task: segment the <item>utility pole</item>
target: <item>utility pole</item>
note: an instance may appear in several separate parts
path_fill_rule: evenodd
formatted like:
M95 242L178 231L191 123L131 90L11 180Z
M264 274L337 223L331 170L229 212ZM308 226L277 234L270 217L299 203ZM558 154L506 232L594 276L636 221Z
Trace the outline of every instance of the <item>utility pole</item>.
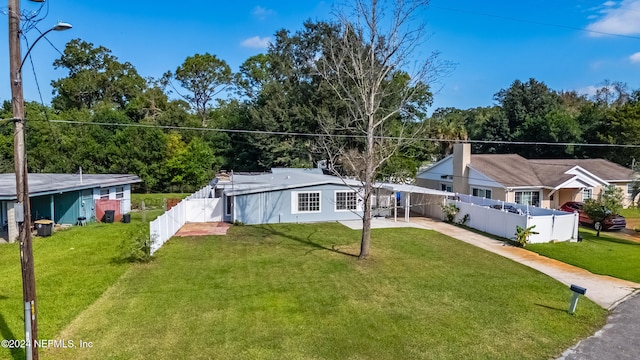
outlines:
M17 208L18 213L22 204L22 221L18 225L23 288L26 355L26 360L38 360L38 349L34 346L37 339L36 291L32 245L30 207L27 164L26 160L24 103L21 68L21 48L20 11L19 0L8 0L10 76L14 126L14 157L16 181Z

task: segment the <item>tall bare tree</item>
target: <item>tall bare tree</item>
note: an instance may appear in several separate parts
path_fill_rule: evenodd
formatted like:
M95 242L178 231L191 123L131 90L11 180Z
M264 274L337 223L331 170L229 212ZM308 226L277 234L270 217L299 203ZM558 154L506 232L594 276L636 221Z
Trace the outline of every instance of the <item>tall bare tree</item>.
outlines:
M422 19L429 0L351 0L348 4L334 11L340 30L337 36L329 38L322 56L318 62L318 70L325 83L335 92L340 100L335 112L320 117L319 121L326 134L322 144L332 163L341 164L344 169L350 169L362 184L361 196L364 204L363 225L359 258L366 258L369 254L371 232L371 203L375 180L380 167L403 146L413 140L413 135L422 130L419 125L425 109L431 102L430 84L452 69L451 63L438 61L438 52L432 52L425 57L419 53L427 38L426 27Z

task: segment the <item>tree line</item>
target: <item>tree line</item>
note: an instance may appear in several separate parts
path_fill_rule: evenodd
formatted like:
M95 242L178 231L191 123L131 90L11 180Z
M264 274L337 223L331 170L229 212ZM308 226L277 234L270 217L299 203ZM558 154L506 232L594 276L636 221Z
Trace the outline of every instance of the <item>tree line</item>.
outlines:
M53 66L67 72L66 77L52 81L53 97L50 106L28 101L26 105L28 166L30 172L75 173L81 167L86 173L131 173L139 175L144 182L143 191L191 191L207 183L218 170L261 171L276 167L312 167L320 160L327 160L346 174L359 173L357 161L346 151L333 155L331 149L364 148L366 141L348 131L354 124L340 120L364 116L353 111L347 96L358 84L354 77L327 66L335 40L349 36L339 24L307 20L299 31L280 30L266 52L248 58L235 73L223 59L208 53L189 56L179 67L156 78L141 78L133 64L121 61L108 49L79 39L71 40ZM401 101L402 107L376 136L402 137L409 133L414 141L395 144L401 148L382 157L376 175L378 179L397 180L413 177L421 165L449 155L456 140L474 140L474 151L481 153L517 153L528 158L605 158L630 167L640 155L637 148L592 147L577 145L550 146L545 143L638 145L640 140L640 91L630 91L623 82L603 82L595 94L583 95L573 91L556 91L536 79L518 80L495 93L493 106L468 109L440 108L426 115L434 97L427 82L417 82L400 68L392 68L382 79L384 95L373 111L380 112ZM0 172L13 172L13 126L9 120L0 123ZM4 100L0 113L2 119L11 119L11 103ZM329 145L325 140L333 134L341 141ZM450 71L450 66L443 62L443 67L429 71ZM357 40L360 50L372 46ZM516 142L534 142L540 145L520 145Z

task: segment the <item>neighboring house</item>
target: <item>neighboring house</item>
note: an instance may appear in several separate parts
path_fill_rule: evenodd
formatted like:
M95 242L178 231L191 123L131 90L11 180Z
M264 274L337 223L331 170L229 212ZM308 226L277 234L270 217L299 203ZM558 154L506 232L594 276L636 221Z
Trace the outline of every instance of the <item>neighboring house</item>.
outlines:
M633 182L633 170L603 159L527 159L515 154L470 154L470 144L455 144L453 154L443 159L417 175L416 184L424 187L520 204L556 209L568 201L583 201L589 198L595 198L606 186L616 186L622 189L626 197L625 205L630 205Z
M31 212L31 220L50 219L59 224L76 224L81 216L92 222L96 217L95 209L96 200L120 200L120 213L129 213L131 208L131 184L142 182L140 178L134 175L84 174L50 174L34 173L28 175ZM0 174L0 222L1 226L0 233L10 238L17 236L17 227L15 221L14 204L16 200L16 179L13 173Z

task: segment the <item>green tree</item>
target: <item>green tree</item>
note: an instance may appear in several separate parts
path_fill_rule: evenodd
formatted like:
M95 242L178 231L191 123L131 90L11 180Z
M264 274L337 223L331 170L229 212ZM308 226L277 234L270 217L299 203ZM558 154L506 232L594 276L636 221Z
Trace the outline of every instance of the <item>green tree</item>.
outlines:
M594 226L597 231L597 236L600 236L600 232L603 222L608 216L619 213L623 206L624 192L621 188L614 186L607 186L598 196L596 199L587 199L584 203L582 211L594 221Z
M54 67L66 69L68 73L68 77L52 81L54 96L52 100L53 107L58 110L87 108L91 109L100 102L107 103L122 109L126 108L129 101L141 94L146 87L145 81L137 72L133 65L128 62L121 63L115 56L111 55L111 50L101 46L95 48L93 44L78 39L74 39L67 43L63 55L58 59L54 61Z
M186 58L182 65L177 68L174 73L168 72L163 77L165 83L170 83L173 78L179 83L181 87L189 91L189 94L182 94L173 87L176 92L192 105L202 122L202 126L206 128L206 123L208 115L209 106L212 100L221 93L229 88L233 81L233 75L231 69L224 60L219 59L214 55L207 53L202 55L198 54Z

